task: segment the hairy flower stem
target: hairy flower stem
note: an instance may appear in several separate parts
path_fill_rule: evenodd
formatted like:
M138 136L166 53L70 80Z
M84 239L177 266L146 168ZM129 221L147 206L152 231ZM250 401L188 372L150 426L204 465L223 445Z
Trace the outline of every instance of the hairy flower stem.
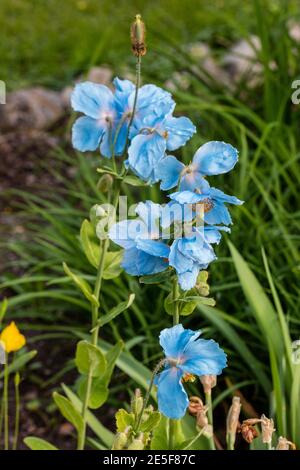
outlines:
M86 434L86 425L88 406L90 398L92 382L92 369L90 368L87 380L87 383L82 408L83 428L82 432L78 436L78 444L77 449L82 450L84 449ZM105 259L109 246L109 238L106 238L100 242L101 252L97 274L93 293L97 300L99 300L103 276L104 269ZM99 317L99 308L94 303L92 306L92 332L91 343L96 346L98 342L100 327L96 325ZM114 197L113 204L114 208L117 209L120 191L121 182L118 179L116 182L116 189Z
M150 397L151 392L154 382L155 377L159 371L167 361L166 359L162 359L157 365L153 371L147 392L145 397L143 403L142 409L139 415L135 428L135 432L138 432L141 422L143 415Z
M4 368L4 388L3 393L4 413L4 449L7 450L9 449L9 437L8 416L8 384L9 380L8 359L8 354L6 354L6 358Z
M90 398L92 382L92 371L90 367L84 398L82 406L83 427L82 432L78 434L78 441L77 450L84 450L86 435L86 425L88 406ZM94 295L98 301L99 300L104 269L105 257L109 247L109 238L101 241L101 253L94 290ZM124 153L125 154L127 150L130 130L134 118L137 102L138 94L138 90L140 86L141 70L141 59L140 55L137 59L136 70L136 84L134 100L132 114L129 122ZM91 342L94 346L98 344L99 332L100 328L97 324L99 316L99 307L93 304L92 307L92 333ZM116 184L113 201L113 206L116 212L118 206L121 184L121 180L116 180ZM111 151L114 170L116 170L115 155L115 147L121 126L118 127Z
M208 419L208 425L209 423L212 427L213 430L213 415L212 404L211 391L205 393L205 402L208 407L207 415ZM210 450L216 450L215 444L214 442L214 438L213 433L212 435L209 439L209 444Z
M177 277L174 277L172 290L173 310L173 324L174 326L178 324L179 322L179 307L177 299L178 299L179 295L179 289ZM170 419L169 422L169 450L174 450L174 449L176 442L176 436L178 433L178 428L180 421L175 419Z

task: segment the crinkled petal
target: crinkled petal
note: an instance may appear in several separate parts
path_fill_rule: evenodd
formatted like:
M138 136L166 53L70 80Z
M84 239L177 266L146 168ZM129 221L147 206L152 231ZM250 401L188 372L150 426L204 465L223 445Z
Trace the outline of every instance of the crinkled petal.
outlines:
M72 131L72 144L74 148L82 152L87 151L92 151L96 150L100 143L103 134L105 130L101 124L96 120L86 116L82 116L76 120L73 126Z
M214 340L197 339L199 340L189 342L186 347L183 354L183 364L179 366L184 372L186 372L197 375L220 375L227 364L226 355L224 352Z
M204 231L204 236L206 241L211 244L215 243L219 245L222 235L220 231L230 232L230 228L229 227L219 226L205 226Z
M169 115L165 121L164 125L165 129L168 133L167 142L167 149L171 151L175 150L184 145L191 137L196 131L196 127L194 125L191 120L183 116L178 118Z
M157 381L158 387L157 395L158 401L158 408L161 413L171 419L179 419L183 417L185 413L189 403L188 397L183 387L181 380L182 376L182 372L175 367L167 369L160 373Z
M180 356L191 339L196 339L200 335L200 331L196 332L192 330L186 329L183 328L182 324L178 324L170 328L166 328L161 331L159 338L159 342L164 351L165 357L175 359L180 357Z
M125 250L122 263L122 266L128 274L140 276L141 275L146 275L153 274L164 271L168 266L167 261L162 258L153 256L143 251L134 247L127 250Z
M238 158L238 151L233 147L229 144L223 142L217 141L208 142L201 146L195 154L193 159L193 163L201 174L209 176L212 175L216 175L226 173L232 169L237 162Z
M131 169L143 180L148 180L153 172L158 162L165 153L166 143L165 139L156 133L152 134L146 135L141 134L134 137L128 150L128 162Z
M154 256L163 258L168 259L170 250L169 246L164 243L160 241L148 239L139 238L138 240L137 238L136 244L137 248L145 252Z
M102 119L102 115L106 114L110 115L114 113L114 98L112 93L110 89L106 86L87 81L76 85L73 91L71 98L71 102L72 106L75 111L81 112L90 117L94 119Z
M156 116L164 116L168 114L174 110L175 104L170 93L152 84L148 84L143 86L139 89L137 102L137 106L135 119L137 119L140 121L146 116L153 114ZM133 91L129 98L129 105L132 109L133 106L135 91Z
M166 156L159 161L156 170L156 174L157 180L161 180L160 189L164 190L168 190L176 186L179 180L180 174L184 168L184 164L179 161L173 156Z
M194 262L192 269L183 273L179 273L178 276L178 281L180 286L184 291L192 289L196 284L198 275L200 270L199 264L195 263ZM204 266L203 269L207 269Z
M176 270L178 274L184 273L193 269L194 263L192 259L186 256L184 252L181 250L182 246L182 240L180 239L175 239L172 244L170 249L169 262L170 266L174 267Z

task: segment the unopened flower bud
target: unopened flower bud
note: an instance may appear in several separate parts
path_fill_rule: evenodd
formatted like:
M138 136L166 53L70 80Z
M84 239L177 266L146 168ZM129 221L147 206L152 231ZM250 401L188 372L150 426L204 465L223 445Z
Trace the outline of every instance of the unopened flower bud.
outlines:
M205 395L207 393L211 393L211 389L215 387L217 382L217 377L214 375L201 375L203 376L199 376L201 382L203 386L204 391Z
M258 436L258 433L254 426L255 425L248 424L247 422L243 422L241 426L240 431L243 437L248 444L252 443L254 439Z
M147 51L145 42L145 38L146 32L145 25L141 18L140 14L136 15L135 20L132 24L131 27L131 36L132 50L134 55L138 57L144 56L145 55Z
M142 433L140 433L138 437L134 439L133 440L129 446L128 445L128 450L143 450L145 446L144 439L144 434Z
M204 406L203 402L202 401L199 397L195 396L193 396L189 398L189 404L188 409L189 413L193 416L196 416L199 410L201 410Z
M272 443L272 436L275 430L274 426L274 422L273 419L271 419L267 418L264 414L261 417L262 437L262 439L263 443L270 444Z
M122 433L117 433L114 440L112 448L112 450L123 450L127 444L128 436L125 432L120 432Z
M100 177L100 178L97 185L98 189L103 193L108 193L111 188L113 184L113 179L111 175L109 174L105 174Z
M139 416L142 410L144 401L142 396L141 393L140 389L136 389L134 398L132 399L131 406L132 412L136 415L134 416Z
M288 440L284 437L280 436L278 440L278 444L277 445L276 450L290 450L291 447L291 450L296 450L296 447L294 443Z

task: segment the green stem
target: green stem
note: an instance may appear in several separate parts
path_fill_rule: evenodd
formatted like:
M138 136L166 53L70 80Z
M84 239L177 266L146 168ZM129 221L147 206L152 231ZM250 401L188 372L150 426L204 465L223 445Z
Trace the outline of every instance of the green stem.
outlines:
M86 436L86 425L88 406L90 398L92 382L92 371L90 368L88 376L86 388L82 408L83 427L82 431L78 436L78 441L77 450L83 450L84 448ZM94 296L99 300L103 276L105 262L105 258L109 247L109 238L104 238L106 239L101 241L101 254L94 289ZM98 345L98 340L100 327L96 325L98 320L99 314L99 309L94 303L92 306L92 326L93 330L91 340L92 345ZM114 198L113 205L115 209L117 208L120 191L120 183L121 182L117 181L117 186Z
M187 446L182 449L182 450L186 450L194 444L199 438L203 433L205 429L206 428L202 428L198 434L189 442Z
M7 450L9 449L9 437L8 416L8 386L9 380L8 359L8 354L6 354L6 359L4 367L4 389L3 393L4 413L4 449Z
M267 450L272 450L272 442L268 442L266 445L267 446Z
M3 426L4 412L4 393L2 393L1 403L0 414L0 438L1 440Z
M226 437L227 449L228 450L234 450L235 441L236 437L234 433L227 433Z
M16 450L17 448L19 432L20 409L20 400L19 383L19 379L16 378L15 383L15 408L16 406L15 413L15 428L13 444L13 450Z
M205 395L205 400L206 404L208 407L207 418L208 416L208 422L212 427L213 430L213 416L212 403L211 392L206 392ZM214 441L213 432L212 435L209 439L209 444L210 450L216 450L215 444Z
M172 294L174 304L173 311L173 325L177 325L179 322L179 308L178 301L175 300L179 297L179 288L177 278L176 276L173 281L173 285Z
M124 150L124 156L126 152L127 151L129 139L130 129L134 119L137 103L138 96L138 92L140 87L141 79L141 57L139 56L137 57L136 70L136 74L135 93L134 98L133 107L131 115L128 126Z

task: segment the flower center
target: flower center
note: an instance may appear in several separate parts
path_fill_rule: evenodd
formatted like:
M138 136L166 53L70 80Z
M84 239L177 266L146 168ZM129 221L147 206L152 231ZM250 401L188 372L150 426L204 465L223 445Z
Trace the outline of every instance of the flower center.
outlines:
M195 375L194 375L190 373L185 373L182 378L182 382L188 382L192 383L195 382L196 378Z

